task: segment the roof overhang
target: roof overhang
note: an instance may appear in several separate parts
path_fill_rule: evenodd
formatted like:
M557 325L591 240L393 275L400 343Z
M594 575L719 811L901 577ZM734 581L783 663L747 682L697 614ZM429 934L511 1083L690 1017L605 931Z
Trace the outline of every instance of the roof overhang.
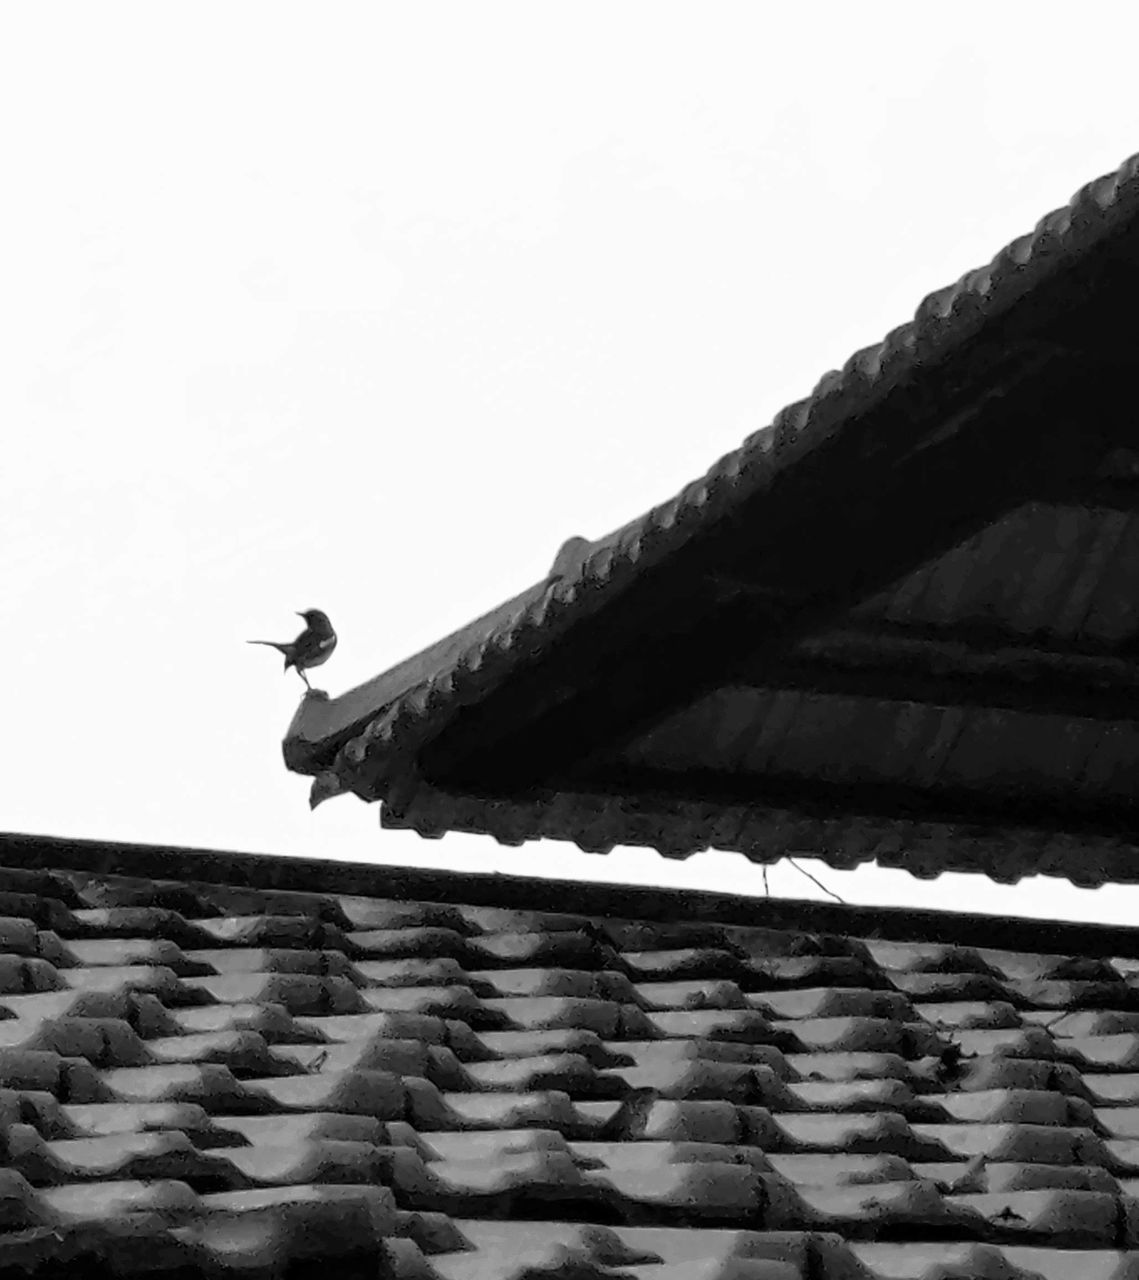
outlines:
M1139 679L1125 644L1051 644L1060 622L962 642L960 625L893 637L921 652L893 654L886 619L876 618L870 662L851 674L832 643L820 662L817 648L893 590L957 560L1032 503L1057 512L1113 512L1126 523L1139 506L1130 317L1139 282L1139 164L1139 157L1087 187L983 268L925 299L912 322L863 352L670 501L597 543L567 542L547 579L422 653L341 698L305 697L284 742L288 767L314 776L313 803L347 791L383 804L383 822L434 836L448 830L481 831L511 844L547 835L600 851L618 844L645 844L677 857L708 847L735 849L764 862L799 851L847 868L872 858L929 877L948 869L982 871L1002 881L1041 871L1088 884L1139 879L1139 842L1131 835L1139 787L1069 796L1060 788L961 800L954 790L828 784L825 776L735 773L733 788L702 775L699 753L667 770L632 769L632 757L651 759L664 724L741 681L782 691L806 688L816 702L848 696L899 705L1004 709L1011 750L1038 712L1106 722L1139 739L1139 711L1116 700ZM1025 573L1051 551L1048 533L1007 562L1007 574ZM1089 661L1100 664L1081 703L1080 681ZM1109 589L1080 561L1087 591ZM1045 676L1023 677L1033 662Z

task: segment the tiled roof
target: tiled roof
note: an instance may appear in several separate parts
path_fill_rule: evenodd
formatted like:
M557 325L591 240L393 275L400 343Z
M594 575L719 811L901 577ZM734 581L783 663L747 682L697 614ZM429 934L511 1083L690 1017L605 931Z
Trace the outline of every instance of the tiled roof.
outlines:
M899 941L891 914L831 908L791 924L788 905L707 900L594 886L581 892L589 912L551 911L551 888L498 878L420 877L383 869L204 855L159 853L15 839L0 840L0 1275L284 1276L317 1273L413 1280L847 1280L973 1277L1122 1280L1139 1272L1139 933L1017 925L992 943L1048 942L1032 952L965 944L980 926L967 919L957 940Z
M596 542L573 538L558 556L552 575L415 656L338 698L306 697L285 739L286 762L300 772L317 774L312 791L313 805L348 788L368 799L385 798L391 788L405 796L418 785L413 758L422 744L436 736L461 708L486 696L521 664L599 610L647 570L663 562L771 483L774 476L858 423L917 371L933 368L984 330L995 326L1048 281L1133 227L1139 210L1139 154L1076 192L1067 205L1044 216L1033 231L1009 243L991 262L924 298L912 320L891 331L880 343L855 353L843 368L825 374L809 397L789 406L673 498Z

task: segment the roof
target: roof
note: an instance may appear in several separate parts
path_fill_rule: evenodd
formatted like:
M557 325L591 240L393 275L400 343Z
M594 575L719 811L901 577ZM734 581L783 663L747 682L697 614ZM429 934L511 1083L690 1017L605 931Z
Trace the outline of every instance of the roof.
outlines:
M923 300L913 320L852 359L674 498L596 543L571 538L547 579L371 682L338 698L306 696L285 739L288 767L314 776L313 804L345 791L382 804L382 822L436 836L447 830L486 832L509 844L546 836L601 852L619 844L648 844L673 857L715 846L761 861L805 851L846 869L872 858L929 877L946 870L982 871L1002 881L1045 872L1088 885L1138 880L1139 604L1131 586L1139 570L1139 435L1134 427L1130 316L1139 275L1139 156L1083 189L985 266Z
M731 897L19 836L0 836L0 1275L294 1278L322 1273L404 1280L931 1280L935 1276L1113 1280L1139 1275L1139 931L1013 920L992 949L991 919Z

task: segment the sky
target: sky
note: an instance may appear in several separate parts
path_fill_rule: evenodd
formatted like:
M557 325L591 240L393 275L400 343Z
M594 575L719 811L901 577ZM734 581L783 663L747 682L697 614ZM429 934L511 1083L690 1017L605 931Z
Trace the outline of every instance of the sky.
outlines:
M104 3L0 4L0 367L0 595L5 635L0 830L763 894L762 872L737 855L704 853L680 863L626 848L600 858L548 841L508 850L482 837L380 831L377 809L346 796L309 812L308 780L286 772L279 747L303 686L247 638L292 638L301 608L325 608L341 639L317 683L335 695L365 681L542 577L567 536L598 537L669 497L859 349L910 318L923 295L958 278L1139 148L1139 91L1125 61L1139 31L1139 11L1124 3L776 4L573 3ZM1087 892L1040 877L1011 888L963 874L928 882L874 867L842 874L807 859L800 864L847 901L1131 923L1139 916L1139 887ZM785 861L768 874L771 895L817 899L822 891Z

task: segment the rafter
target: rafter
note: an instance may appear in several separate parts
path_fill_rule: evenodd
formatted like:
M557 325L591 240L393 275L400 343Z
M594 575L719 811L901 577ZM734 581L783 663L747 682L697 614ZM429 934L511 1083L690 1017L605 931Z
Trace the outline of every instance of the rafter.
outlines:
M803 640L790 654L775 661L745 660L732 673L732 682L755 687L790 689L829 695L924 703L940 706L982 706L1043 715L1054 714L1109 721L1139 721L1139 664L1127 658L1018 643L1014 633L989 628L1003 642L989 647L930 628L863 628L833 630Z

